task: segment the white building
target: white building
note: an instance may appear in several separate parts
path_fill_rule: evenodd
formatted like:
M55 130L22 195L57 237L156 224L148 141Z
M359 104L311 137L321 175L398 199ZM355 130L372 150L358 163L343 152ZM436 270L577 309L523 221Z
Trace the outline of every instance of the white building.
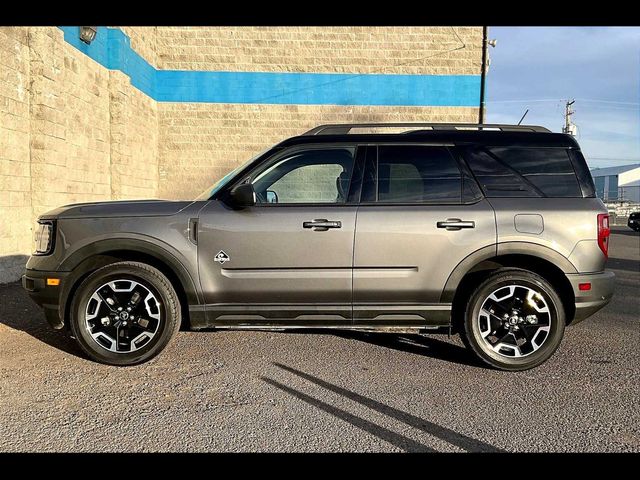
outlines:
M594 180L597 196L606 202L628 201L634 203L640 203L640 164L634 164L623 166L591 169L591 173Z

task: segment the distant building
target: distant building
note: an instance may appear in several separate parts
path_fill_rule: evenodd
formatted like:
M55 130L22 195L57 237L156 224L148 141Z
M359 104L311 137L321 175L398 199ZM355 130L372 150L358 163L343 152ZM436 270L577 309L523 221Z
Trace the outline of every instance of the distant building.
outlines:
M634 203L640 203L640 164L633 164L624 166L590 169L594 180L597 196L606 202L615 202L628 201Z

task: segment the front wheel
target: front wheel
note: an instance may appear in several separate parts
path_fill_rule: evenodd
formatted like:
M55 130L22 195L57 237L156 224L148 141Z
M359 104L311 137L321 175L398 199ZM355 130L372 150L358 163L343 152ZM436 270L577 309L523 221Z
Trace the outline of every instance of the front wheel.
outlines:
M160 353L179 329L181 318L179 299L171 283L159 270L146 264L138 262L118 262L101 268L89 275L80 285L75 293L71 307L70 324L73 335L86 354L94 360L103 363L122 366L138 364L149 360Z
M513 371L522 371L538 366L547 360L557 349L562 339L565 325L565 313L561 300L552 285L540 276L530 271L512 268L498 270L477 287L468 300L464 322L463 341L484 362L498 369Z

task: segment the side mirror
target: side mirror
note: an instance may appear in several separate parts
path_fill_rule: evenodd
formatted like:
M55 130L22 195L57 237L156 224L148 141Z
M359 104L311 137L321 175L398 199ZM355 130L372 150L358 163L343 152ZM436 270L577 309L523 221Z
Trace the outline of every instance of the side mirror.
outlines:
M248 183L244 183L237 186L230 191L229 196L233 207L244 207L251 206L255 205L256 201L256 195L252 184Z

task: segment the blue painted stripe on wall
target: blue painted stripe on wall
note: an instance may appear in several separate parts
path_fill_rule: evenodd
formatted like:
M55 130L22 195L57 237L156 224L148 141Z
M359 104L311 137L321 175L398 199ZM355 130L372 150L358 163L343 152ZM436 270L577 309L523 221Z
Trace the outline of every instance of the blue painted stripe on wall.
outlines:
M320 104L339 105L397 105L420 106L478 106L480 81L477 76L448 75L444 76L408 75L300 73L238 72L196 72L159 70L157 74L156 97L159 101L187 101L221 103Z
M296 73L157 70L131 48L129 37L120 30L113 28L99 28L95 39L89 46L79 40L79 27L61 27L66 41L105 67L114 70L120 70L130 77L132 85L157 101L166 102L192 102L270 104L410 106L461 106L478 107L480 94L480 75L423 75Z

